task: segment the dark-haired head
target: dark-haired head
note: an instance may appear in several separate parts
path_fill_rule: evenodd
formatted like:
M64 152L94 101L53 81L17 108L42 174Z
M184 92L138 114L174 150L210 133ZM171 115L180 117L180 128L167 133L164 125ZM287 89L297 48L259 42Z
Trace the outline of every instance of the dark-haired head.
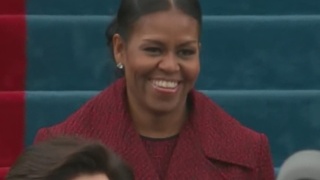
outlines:
M134 24L139 18L143 16L161 11L169 11L170 9L174 9L179 10L189 16L195 19L198 23L199 35L201 30L202 24L202 14L200 4L198 0L122 0L116 16L110 24L106 32L107 43L110 48L111 53L113 54L113 35L118 34L126 41L128 40L133 29Z
M114 180L133 180L133 173L129 167L117 156L112 151L108 149L101 143L73 137L58 137L40 143L27 148L21 155L12 167L7 175L6 180L71 180L84 177L90 177L92 179L96 178Z

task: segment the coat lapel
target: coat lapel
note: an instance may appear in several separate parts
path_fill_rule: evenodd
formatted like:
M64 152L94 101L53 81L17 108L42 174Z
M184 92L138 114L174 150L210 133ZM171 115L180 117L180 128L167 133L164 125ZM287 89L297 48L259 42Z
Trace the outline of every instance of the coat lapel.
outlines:
M136 179L147 179L158 180L159 177L143 144L139 135L133 127L132 120L130 117L126 102L125 84L124 79L119 79L113 86L109 91L104 93L102 98L103 102L97 104L105 104L106 106L100 108L104 110L102 115L98 116L103 118L102 120L98 120L94 127L97 127L97 132L103 134L102 137L106 137L105 142L103 142L113 149L117 154L121 154L121 157L133 168L135 175ZM110 102L116 102L114 103L105 103L105 101ZM108 129L101 129L106 127Z
M199 137L200 142L206 156L212 159L223 162L229 163L235 165L241 166L247 168L254 168L256 164L256 158L252 152L253 150L257 149L257 140L252 138L252 131L244 127L237 121L229 115L218 106L212 102L209 98L198 92L192 91L191 96L194 105L193 112L191 117L194 129Z
M176 148L172 157L167 175L167 180L182 179L217 179L221 180L228 179L246 179L244 171L252 171L255 166L256 158L251 151L257 147L253 147L255 143L250 138L246 139L246 134L242 134L247 130L241 130L242 126L205 96L199 92L193 91L189 94L189 99L192 105L190 117L180 135Z
M180 179L189 180L208 179L212 179L213 176L216 179L223 180L225 179L219 171L217 167L210 163L210 162L206 157L200 145L196 135L190 122L188 122L181 133L179 137L178 143L172 156L169 167L167 173L167 180L173 180Z
M135 174L136 179L148 179L159 180L159 177L154 166L153 165L149 156L141 140L141 139L134 129L131 126L126 133L126 138L122 139L123 143L124 141L123 147L120 153L127 162L133 167Z

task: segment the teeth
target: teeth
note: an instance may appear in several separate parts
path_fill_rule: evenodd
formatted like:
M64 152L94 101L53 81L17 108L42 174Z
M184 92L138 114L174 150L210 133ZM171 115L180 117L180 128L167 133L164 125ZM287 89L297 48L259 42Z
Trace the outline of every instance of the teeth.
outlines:
M176 88L178 84L178 82L172 81L157 80L153 80L153 85L163 88Z

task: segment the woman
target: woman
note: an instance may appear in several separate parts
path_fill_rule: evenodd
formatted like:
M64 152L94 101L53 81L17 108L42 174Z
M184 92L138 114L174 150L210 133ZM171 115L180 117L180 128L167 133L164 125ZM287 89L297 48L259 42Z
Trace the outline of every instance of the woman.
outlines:
M107 36L117 67L123 71L124 76L87 103L64 122L53 127L42 129L37 134L36 141L60 134L78 134L87 138L100 139L125 159L133 167L136 179L165 179L169 180L182 179L249 179L270 180L274 178L273 169L267 139L264 135L255 132L244 127L221 109L207 97L193 89L199 73L200 34L202 24L201 11L198 0L122 0L117 16L108 30Z
M109 150L102 144L98 142L84 140L80 138L70 137L57 137L32 146L28 148L23 152L10 170L5 180L133 180L133 174L130 168L119 159L113 152Z

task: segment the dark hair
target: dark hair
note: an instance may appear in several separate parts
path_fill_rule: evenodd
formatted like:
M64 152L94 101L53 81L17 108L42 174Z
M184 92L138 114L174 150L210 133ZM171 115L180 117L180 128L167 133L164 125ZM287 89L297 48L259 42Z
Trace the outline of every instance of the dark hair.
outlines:
M130 180L134 179L133 173L129 167L117 156L110 150L100 143L73 137L58 137L40 143L27 148L12 167L7 175L6 180L66 180L77 177L78 175L87 174L89 175L99 173L107 175L110 180Z
M177 9L190 16L196 19L199 24L199 32L201 31L202 23L202 13L200 5L199 0L121 0L120 6L116 16L109 26L106 32L107 43L110 49L113 56L113 48L112 41L114 34L118 33L124 40L128 40L133 26L136 21L142 16L153 13L161 11L169 10L173 8Z

